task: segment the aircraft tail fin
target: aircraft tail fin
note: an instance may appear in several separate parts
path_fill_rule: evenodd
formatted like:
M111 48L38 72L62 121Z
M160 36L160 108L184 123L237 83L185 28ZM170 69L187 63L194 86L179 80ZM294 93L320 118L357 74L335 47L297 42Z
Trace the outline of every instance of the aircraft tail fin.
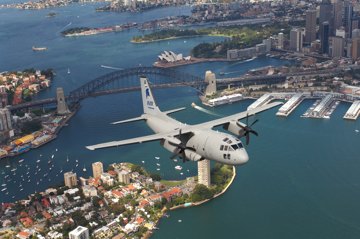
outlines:
M141 89L142 97L144 113L146 114L150 114L154 115L159 113L161 112L156 103L149 85L148 80L146 76L142 76L140 77Z

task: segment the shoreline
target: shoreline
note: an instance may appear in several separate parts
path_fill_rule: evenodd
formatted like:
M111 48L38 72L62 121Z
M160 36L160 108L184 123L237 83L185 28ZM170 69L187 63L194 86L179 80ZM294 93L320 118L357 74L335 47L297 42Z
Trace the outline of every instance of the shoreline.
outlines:
M199 34L197 35L181 36L174 37L160 38L162 39L148 40L138 41L130 40L131 43L138 44L143 44L157 42L169 40L173 40L185 38L191 38L205 36L209 35L207 34Z
M158 221L156 223L153 229L152 230L148 230L142 238L143 239L149 239L152 235L154 230L156 230L157 226L159 223L162 217L164 217L165 213L168 211L172 211L183 208L188 208L192 207L199 206L218 197L222 195L226 192L233 182L236 176L236 170L235 166L232 166L232 170L233 174L232 177L229 182L222 191L214 195L212 198L203 200L198 202L194 202L182 204L177 206L174 206L167 210L165 206L161 211L162 214Z

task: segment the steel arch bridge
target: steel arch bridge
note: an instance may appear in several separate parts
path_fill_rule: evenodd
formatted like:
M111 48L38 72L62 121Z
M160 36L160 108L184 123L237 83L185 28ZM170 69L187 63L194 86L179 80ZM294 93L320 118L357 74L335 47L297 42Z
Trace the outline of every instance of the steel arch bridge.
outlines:
M200 77L183 72L168 68L146 67L138 67L134 68L130 68L109 73L99 77L89 82L70 92L66 99L70 103L76 103L87 97L97 96L106 94L126 92L138 90L140 89L140 84L139 77L144 76L148 77L152 88L165 88L181 86L189 86L201 90L205 85L204 80Z

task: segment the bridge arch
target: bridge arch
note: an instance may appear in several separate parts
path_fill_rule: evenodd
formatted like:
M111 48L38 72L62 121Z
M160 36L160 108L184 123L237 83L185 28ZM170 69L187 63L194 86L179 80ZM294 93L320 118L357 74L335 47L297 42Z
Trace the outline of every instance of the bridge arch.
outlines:
M139 77L144 76L148 77L151 83L153 88L163 88L179 86L190 86L199 89L204 85L204 81L201 77L173 69L169 68L147 67L136 67L117 71L115 71L99 77L85 84L70 92L67 98L68 102L71 103L77 102L88 97L112 93L125 92L132 91L140 89Z

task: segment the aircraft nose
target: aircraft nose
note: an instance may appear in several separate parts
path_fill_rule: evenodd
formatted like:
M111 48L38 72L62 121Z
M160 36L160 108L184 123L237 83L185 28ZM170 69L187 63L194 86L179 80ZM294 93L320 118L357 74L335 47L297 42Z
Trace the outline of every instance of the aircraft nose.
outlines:
M240 150L238 159L239 165L245 164L247 161L248 163L249 157L245 149L241 150Z

